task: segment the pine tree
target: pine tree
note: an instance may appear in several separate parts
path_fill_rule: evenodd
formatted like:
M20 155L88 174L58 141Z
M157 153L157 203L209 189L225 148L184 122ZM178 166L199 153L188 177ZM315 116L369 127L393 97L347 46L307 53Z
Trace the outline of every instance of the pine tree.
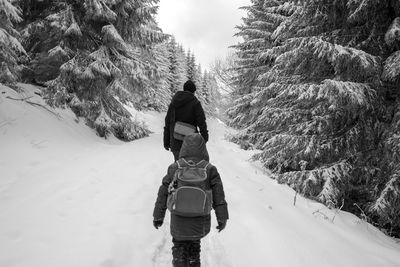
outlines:
M196 85L201 93L204 100L204 103L207 104L206 101L206 94L207 96L206 87L205 89L202 85L203 72L202 68L200 64L196 64L196 61L194 61L194 65L195 65L194 69L193 76L191 79ZM193 57L194 59L194 56Z
M7 0L0 0L0 83L13 84L17 81L18 77L18 67L17 62L19 54L24 54L26 53L24 49L20 43L18 39L19 35L15 29L13 23L21 22L21 10L17 6L13 4L15 1Z
M212 74L206 70L203 73L201 84L202 84L201 89L202 87L204 97L205 109L208 115L212 116L214 115L218 115L218 108L220 107L221 97L218 84L217 85L216 79L213 74Z
M230 50L224 58L219 58L215 59L211 67L211 72L217 81L221 84L221 88L223 92L231 97L230 93L234 92L235 84L234 78L239 76L236 70L237 66L236 67L237 59L237 54Z
M237 50L236 61L236 66L234 70L235 75L230 83L235 87L234 96L236 100L231 108L226 112L231 119L229 125L242 128L247 127L254 122L259 114L260 107L254 108L254 104L253 99L258 90L258 78L270 69L270 62L265 56L264 52L272 47L274 43L274 35L278 35L280 27L289 16L293 13L295 9L292 4L286 3L288 1L274 1L252 0L251 5L242 8L247 11L247 15L243 20L243 24L237 27L239 31L236 35L243 38L243 42L233 46Z
M153 67L154 71L150 80L151 82L149 86L150 91L146 94L146 98L143 102L147 103L148 107L159 111L166 111L170 102L172 95L171 96L170 86L168 82L170 73L169 72L169 63L167 42L163 42L156 45L153 50L153 57L152 59L154 63Z
M168 82L170 86L170 90L172 94L176 93L177 91L182 90L184 82L186 81L186 70L185 55L182 47L177 44L175 38L171 37L168 43L169 68Z
M23 45L28 53L31 60L23 71L23 79L28 82L38 83L42 85L46 82L56 78L60 72L60 66L69 60L75 55L75 51L79 47L83 46L83 48L89 50L94 48L93 40L89 36L83 35L80 27L84 26L81 20L83 16L83 4L78 2L69 5L64 1L45 1L31 0L22 2L24 20L21 26L22 28Z
M177 58L178 68L180 71L180 85L179 90L182 90L184 82L188 81L185 74L188 73L187 69L188 67L186 61L186 53L184 48L183 45L179 44L178 43L177 50Z
M199 100L202 104L204 109L208 112L207 107L208 104L206 99L207 91L207 87L206 89L203 85L203 74L202 69L200 64L197 64L197 66L195 61L195 65L192 79L191 80L195 83L196 87L196 95Z
M186 55L186 76L187 80L191 80L194 81L195 77L196 67L196 63L194 53L193 55L189 49Z
M243 128L236 140L242 144L263 150L255 158L261 160L265 167L272 169L278 181L288 184L306 196L316 199L332 207L339 206L344 200L346 209L355 212L353 202L361 207L377 221L399 232L399 192L398 163L397 145L393 146L397 140L398 116L390 115L387 106L397 114L398 107L398 94L393 100L396 104L387 103L388 88L398 83L397 53L389 50L398 51L398 35L396 18L399 14L399 8L390 1L364 1L309 0L305 1L253 1L248 13L247 23L240 29L246 40L237 47L239 54L237 85L236 94L239 98L230 112L232 124ZM274 26L262 28L273 18L279 18ZM264 35L267 42L258 47L258 37ZM387 124L385 118L391 122L390 130L385 130ZM386 152L387 157L381 161L382 152ZM371 201L376 203L369 209Z
M386 88L385 95L385 102L386 112L385 121L387 126L382 134L381 144L382 149L378 151L376 158L380 159L379 172L373 173L378 177L375 177L373 185L373 202L368 211L372 213L372 216L376 216L377 220L380 225L388 228L388 233L392 235L400 236L400 93L398 89L400 85L400 2L395 7L396 18L394 18L384 37L390 54L383 63L383 71L381 76Z
M24 34L26 38L25 43L33 59L31 65L36 71L32 76L34 81L47 84L49 103L56 105L67 105L73 109L77 115L85 117L89 125L95 128L102 137L111 133L124 140L132 140L146 135L148 131L139 122L132 122L131 116L121 103L136 99L136 95L145 96L144 88L149 88L151 74L155 69L149 61L153 42L162 42L163 35L155 24L154 15L156 11L155 5L158 1L149 0L145 1L121 0L97 0L44 2L31 0L25 3L24 11L33 10ZM37 7L32 9L28 5Z
M197 64L195 55L189 51L188 51L186 55L186 79L194 82L197 88L196 93L200 98L202 100L204 100L204 91L202 85L202 73L201 66Z
M201 87L203 90L204 100L207 105L210 104L211 100L211 92L210 94L211 86L211 82L210 77L211 79L209 72L206 70L204 70L204 71L201 78Z

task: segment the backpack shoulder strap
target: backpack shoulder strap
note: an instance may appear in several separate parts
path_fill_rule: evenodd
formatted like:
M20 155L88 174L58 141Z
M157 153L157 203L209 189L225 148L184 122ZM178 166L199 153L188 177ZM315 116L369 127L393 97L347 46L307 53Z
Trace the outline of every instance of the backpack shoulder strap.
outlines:
M187 161L186 159L182 158L180 159L181 161L180 165L183 167L197 167L197 164L191 160Z
M188 165L186 161L182 158L181 158L176 161L178 168L179 169L180 169L187 166Z
M168 193L172 193L170 192L174 191L174 186L177 180L177 171L182 168L179 162L179 160L174 163L176 163L178 168L175 171L173 175L173 177L168 187Z
M202 160L197 163L196 163L192 161L188 161L183 158L182 158L177 161L178 165L179 168L186 167L194 167L203 169L207 169L208 166L213 166L208 161L204 160Z
M209 166L212 166L211 163L205 160L202 160L196 164L196 167L201 168L206 170Z

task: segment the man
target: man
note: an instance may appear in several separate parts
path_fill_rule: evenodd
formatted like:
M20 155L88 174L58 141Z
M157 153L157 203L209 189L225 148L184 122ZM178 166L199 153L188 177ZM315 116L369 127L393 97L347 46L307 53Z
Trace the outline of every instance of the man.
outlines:
M206 178L205 182L209 185L212 195L212 208L214 209L218 224L217 229L221 232L225 227L229 216L222 181L216 167L209 163L209 156L207 151L205 142L201 135L196 133L185 136L178 160L169 166L166 176L163 177L162 183L159 189L153 213L153 224L156 229L162 226L167 208L167 202L170 191L171 185L174 186L174 178L178 169L187 162L191 162L197 166L205 162ZM201 245L200 240L210 232L211 214L194 217L187 217L171 212L170 228L173 244L172 251L174 267L200 267L200 253Z
M179 153L183 141L174 138L174 130L175 122L179 121L185 123L192 125L196 128L195 132L200 132L206 143L208 140L208 134L206 120L203 108L202 108L201 104L194 94L196 90L195 84L190 79L183 85L183 91L179 91L174 95L170 104L165 118L164 135L164 148L167 150L171 150L174 156L174 161L178 160Z

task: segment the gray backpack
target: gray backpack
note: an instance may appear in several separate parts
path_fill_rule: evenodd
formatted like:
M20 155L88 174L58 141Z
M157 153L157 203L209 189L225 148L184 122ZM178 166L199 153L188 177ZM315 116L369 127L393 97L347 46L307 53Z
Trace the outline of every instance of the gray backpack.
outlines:
M172 214L188 217L204 216L210 214L212 207L212 192L210 188L210 182L207 176L207 168L212 165L204 160L197 163L183 159L179 159L176 163L178 164L178 168L175 173L172 181L169 186L168 192L167 207Z
M196 127L188 123L177 121L174 126L174 138L178 140L183 140L185 136L196 132Z

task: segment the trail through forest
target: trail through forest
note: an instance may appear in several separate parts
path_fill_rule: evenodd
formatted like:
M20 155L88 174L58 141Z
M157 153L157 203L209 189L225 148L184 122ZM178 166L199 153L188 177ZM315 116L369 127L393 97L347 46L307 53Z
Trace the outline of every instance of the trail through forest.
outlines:
M153 132L149 137L131 142L121 142L112 138L107 140L98 137L68 110L54 110L55 114L40 106L9 99L19 97L11 90L1 86L0 112L0 267L7 267L123 267L170 266L172 241L169 232L169 217L158 231L152 227L152 210L161 180L173 158L171 153L162 148L162 130L164 114L155 112L135 113L138 118L144 118ZM400 244L386 236L371 225L349 213L329 209L318 203L298 196L294 206L294 191L288 187L277 183L255 163L247 161L252 152L244 151L223 138L231 130L218 120L208 119L210 138L208 145L211 162L218 168L224 184L230 215L226 229L219 234L215 229L216 223L214 214L211 233L202 240L202 263L204 267L229 266L243 267L252 266L363 266L400 266ZM32 94L34 88L28 87L27 95L31 101L44 104L40 98Z

